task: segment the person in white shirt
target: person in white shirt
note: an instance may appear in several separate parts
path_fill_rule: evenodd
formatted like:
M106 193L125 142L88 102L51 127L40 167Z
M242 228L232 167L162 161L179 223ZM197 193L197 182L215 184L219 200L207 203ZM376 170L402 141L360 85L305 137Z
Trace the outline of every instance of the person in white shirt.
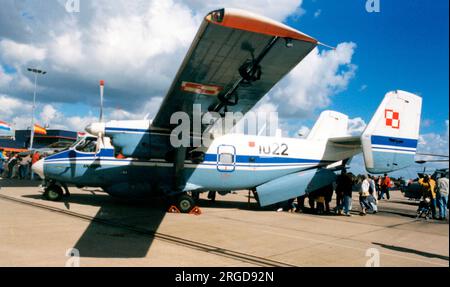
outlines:
M370 187L370 181L368 176L366 175L365 174L364 179L361 185L361 189L359 193L360 197L359 196L359 201L362 209L360 215L366 215L366 211L367 209L371 209L371 207L368 201L368 197L370 196L370 191L369 193Z

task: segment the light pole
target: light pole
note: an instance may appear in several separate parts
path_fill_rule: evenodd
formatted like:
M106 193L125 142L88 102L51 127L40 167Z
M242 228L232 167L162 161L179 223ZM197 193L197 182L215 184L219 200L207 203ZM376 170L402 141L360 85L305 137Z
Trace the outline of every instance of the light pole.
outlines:
M32 110L31 132L30 141L30 145L29 147L30 151L33 147L34 135L34 126L35 106L36 97L37 79L37 75L40 74L44 75L48 72L45 71L33 68L28 68L27 70L30 72L34 73L35 78L34 85L33 103Z

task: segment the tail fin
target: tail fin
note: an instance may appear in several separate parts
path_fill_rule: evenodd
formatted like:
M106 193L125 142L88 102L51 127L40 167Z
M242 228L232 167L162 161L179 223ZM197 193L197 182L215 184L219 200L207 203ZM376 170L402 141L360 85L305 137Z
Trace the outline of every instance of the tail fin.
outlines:
M348 123L348 116L338 112L327 110L329 111L324 111L320 114L319 118L306 138L309 140L326 140L330 138L340 137L344 137L348 135L347 129Z
M422 102L422 98L416 95L403 91L396 91L387 93L372 119L361 136L361 140L366 168L369 173L385 173L401 169L413 164L418 142Z

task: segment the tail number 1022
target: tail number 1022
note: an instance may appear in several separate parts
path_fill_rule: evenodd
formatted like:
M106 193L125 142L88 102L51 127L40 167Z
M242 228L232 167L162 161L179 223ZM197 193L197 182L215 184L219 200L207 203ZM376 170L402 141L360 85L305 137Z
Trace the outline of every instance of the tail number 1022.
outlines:
M272 144L266 145L260 145L259 148L259 154L272 155L277 155L288 156L288 145L284 143L280 144L276 143Z

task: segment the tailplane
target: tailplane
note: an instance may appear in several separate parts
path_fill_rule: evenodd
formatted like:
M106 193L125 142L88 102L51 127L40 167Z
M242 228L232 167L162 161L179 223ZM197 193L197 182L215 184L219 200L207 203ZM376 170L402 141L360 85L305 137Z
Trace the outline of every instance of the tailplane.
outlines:
M312 129L308 135L306 140L326 140L330 138L344 137L348 135L347 129L348 123L348 116L341 113L335 111L331 111L327 110L322 112L319 117Z
M409 92L399 90L387 93L372 119L361 136L361 140L364 158L367 171L371 173L386 173L404 168L413 164L418 142L422 102L422 98Z

